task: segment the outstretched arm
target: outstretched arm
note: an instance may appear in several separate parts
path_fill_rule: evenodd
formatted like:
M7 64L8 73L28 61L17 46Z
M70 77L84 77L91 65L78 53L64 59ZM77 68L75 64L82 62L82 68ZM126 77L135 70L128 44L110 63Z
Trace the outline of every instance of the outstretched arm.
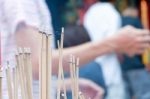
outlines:
M150 39L150 35L149 31L145 30L136 29L132 27L128 26L118 31L119 32L118 35L116 35L112 37L107 38L104 40L99 42L95 42L95 43L90 42L77 46L64 49L63 52L64 61L63 66L66 71L70 70L69 69L69 65L67 60L69 60L69 55L72 54L80 58L80 66L89 62L93 60L97 57L102 55L107 54L114 52L119 53L125 53L131 56L135 54L139 54L143 53L144 49L149 47ZM38 30L32 27L26 26L23 27L17 30L16 34L15 32L17 46L24 47L30 47L32 51L32 59L34 76L37 78L38 76L38 64L39 59L38 59L40 51L41 46L40 43L40 35L38 32ZM58 54L58 50L54 50L53 53L53 59L52 57L53 65L53 74L57 74L58 66L58 60L59 56Z

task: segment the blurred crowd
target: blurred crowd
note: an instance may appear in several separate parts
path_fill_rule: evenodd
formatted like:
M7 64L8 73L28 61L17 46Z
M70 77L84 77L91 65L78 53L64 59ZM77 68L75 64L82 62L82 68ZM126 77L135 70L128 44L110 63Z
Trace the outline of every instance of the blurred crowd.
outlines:
M31 50L35 50L32 54L33 61L33 75L35 79L34 84L37 84L38 67L38 57L39 49L40 45L36 44L40 41L38 33L37 33L40 28L45 28L54 35L52 44L54 49L53 70L54 72L52 99L55 99L55 93L57 86L55 85L57 70L58 61L57 42L60 39L61 27L65 27L64 40L64 60L68 59L69 54L73 54L81 58L80 71L80 90L85 94L86 98L97 99L150 99L150 89L146 89L150 86L150 75L149 73L150 67L146 68L142 61L142 55L145 49L150 48L150 34L149 30L145 29L140 19L140 15L139 11L138 6L134 5L130 5L120 11L116 5L116 0L45 0L0 0L0 23L2 47L2 65L5 66L6 65L6 61L10 61L11 67L15 66L14 53L16 46L25 47L31 47ZM70 86L69 81L68 67L67 63L64 63L64 68L66 71L65 75L66 79L66 86ZM8 99L7 94L7 87L4 87L5 92L4 93L4 99ZM68 89L67 95L68 99L72 99L70 91ZM6 82L4 79L4 86L6 86ZM38 89L34 89L35 95L37 90ZM36 94L35 97L39 97Z

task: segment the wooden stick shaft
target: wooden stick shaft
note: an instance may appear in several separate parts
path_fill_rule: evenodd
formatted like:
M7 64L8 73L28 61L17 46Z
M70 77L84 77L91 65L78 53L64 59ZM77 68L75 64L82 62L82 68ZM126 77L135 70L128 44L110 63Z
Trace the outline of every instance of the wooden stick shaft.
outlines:
M29 99L33 99L32 86L32 66L31 62L30 49L26 49L28 48L24 49L25 53L24 57L25 55L24 60L25 61L24 64L25 68L24 66L26 74L26 76L25 74L26 78L27 92L27 96Z
M72 83L74 83L73 70L73 60L71 55L70 58L70 72L72 87L71 85L72 95L72 99L74 99L74 84Z
M63 48L64 34L64 28L62 28L61 41L61 43L60 48L61 46L60 51L60 62L61 60L60 64L61 62L60 66L61 70L62 81L63 85L64 99L67 99L66 93L66 89L64 81L64 77L63 64Z
M60 92L61 88L60 88L62 84L62 83L61 79L62 81L61 76L61 50L59 41L56 43L58 43L59 55L59 64L58 71L58 75L57 88L57 99L60 99L60 95L61 93Z
M40 83L40 90L41 88L40 93L40 99L47 99L47 81L46 83L47 79L47 70L46 65L47 67L46 56L46 51L47 53L46 49L47 51L46 46L46 35L44 34L42 34L42 40L43 38L42 43L42 54L41 58L42 56L41 62L41 66L40 70L41 74Z
M41 34L41 48L39 58L39 99L42 99L42 65L43 67L42 63L43 53L43 48L44 38L44 34Z
M74 99L77 99L77 95L76 91L77 93L76 88L76 69L75 64L76 66L75 61L75 57L74 56L72 57L73 63L72 68L73 68L72 72L73 70L73 81L74 93Z
M27 70L26 69L27 66L25 66L26 64L25 59L24 50L22 48L22 53L20 55L20 65L21 63L20 67L21 73L22 78L21 76L23 87L22 85L24 92L23 90L25 97L24 95L25 99L29 98L28 97L27 90L27 85L26 87L27 82L27 78L26 73Z
M52 39L50 34L47 38L47 56L48 54L47 59L47 88L48 86L47 93L47 99L50 99L51 89L52 81L51 83L52 79L51 80L52 76L52 54L51 41Z
M9 99L13 99L13 94L12 85L11 81L12 82L11 76L11 72L9 66L6 70L6 75L7 81L8 93Z
M79 78L79 66L78 68L79 64L79 58L77 58L76 63L76 91L77 99L79 98L79 80L78 82Z
M18 99L18 69L17 66L14 70L14 99Z
M52 73L51 66L52 68L51 64L52 66L52 60L51 62L52 55L51 50L52 52L51 45L51 37L45 34L42 34L42 45L41 56L40 69L39 67L40 71L39 69L40 75L40 99L50 99L50 95L51 89L50 91L51 87L50 89L51 85L51 77Z
M21 94L22 98L23 99L25 99L25 93L24 90L25 92L24 87L24 83L22 79L23 75L22 77L22 71L21 67L22 65L20 59L20 55L16 55L16 59L18 66L17 64L18 72L18 81L20 81Z

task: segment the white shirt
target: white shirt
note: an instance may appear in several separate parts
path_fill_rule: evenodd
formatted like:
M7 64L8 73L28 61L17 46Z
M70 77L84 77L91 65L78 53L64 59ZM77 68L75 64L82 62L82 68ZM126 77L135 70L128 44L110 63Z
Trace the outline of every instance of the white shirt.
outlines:
M88 32L93 42L100 41L104 40L105 38L116 34L116 32L121 26L121 18L119 14L111 4L107 3L102 3L98 2L89 8L89 9L85 15L84 20L84 25ZM113 54L110 54L98 57L96 60L101 66L103 71L105 82L106 80L106 84L108 87L114 84L116 85L118 84L122 84L123 80L122 79L120 65L115 53L111 53Z
M15 45L14 34L18 25L22 23L26 24L26 25L38 28L41 26L46 26L53 33L51 21L51 17L45 2L44 0L0 0L0 29L2 45L2 64L5 68L6 62L7 61L11 62L10 63L10 66L15 66L15 59L14 54L16 48ZM3 85L3 99L8 99L7 89L5 84L6 84L5 78L4 76ZM34 88L38 88L38 82L36 81L33 82L37 85L34 85ZM35 93L36 93L38 89L34 89ZM54 91L53 93L52 91L53 95L50 96L54 96ZM54 99L54 97L51 98ZM37 94L36 95L37 97Z

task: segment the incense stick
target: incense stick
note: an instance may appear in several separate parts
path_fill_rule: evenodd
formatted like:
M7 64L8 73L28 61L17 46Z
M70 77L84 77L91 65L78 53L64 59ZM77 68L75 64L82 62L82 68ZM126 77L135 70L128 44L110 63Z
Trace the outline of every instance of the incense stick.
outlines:
M61 54L59 41L56 43L58 44L59 54L59 61L58 74L57 87L57 99L60 99L60 86L62 85L61 80L61 59L60 54L61 56L60 52Z
M75 64L76 66L75 56L72 56L72 59L73 63L72 67L73 71L72 69L73 73L73 81L74 93L74 99L77 99L77 95L76 86L76 68Z
M42 47L41 51L40 64L39 70L40 74L39 72L40 82L40 99L50 99L50 95L51 89L50 91L51 83L51 74L52 76L51 72L52 74L51 66L52 68L51 64L52 64L51 60L52 56L51 51L52 51L51 46L51 35L46 34L45 32L41 32L42 34L42 39L41 37L42 43Z
M8 93L9 99L13 99L13 92L12 85L11 80L12 82L11 74L10 65L9 67L9 62L7 62L6 74L7 82Z
M78 82L79 78L79 58L77 58L76 61L76 98L78 99L79 97L79 80Z
M25 96L25 92L24 85L23 76L24 78L22 71L23 73L22 66L22 58L21 60L22 49L20 48L18 48L18 52L16 54L16 59L18 66L17 64L18 68L18 76L20 77L18 77L20 81L21 94L22 98L22 99L26 99Z
M41 91L40 99L46 99L47 97L47 91L46 93L47 89L47 85L46 87L47 84L46 81L47 77L45 76L47 76L46 71L47 73L46 65L47 67L46 62L46 51L47 53L46 44L46 35L44 34L42 34L42 50L41 54L42 52L41 66L41 77L40 81L41 83L40 84L41 88L40 93Z
M58 43L59 55L59 61L58 74L58 82L57 95L57 99L60 99L60 85L64 86L63 87L64 97L64 99L67 99L66 93L66 89L64 80L64 76L63 65L63 47L64 33L64 28L62 28L61 38L61 42L60 43L62 44L59 44L59 40L57 43Z
M72 83L71 88L72 94L72 99L74 99L74 86L73 82L74 83L73 70L73 62L72 55L70 55L70 63L69 61L70 65L70 70L71 82Z
M52 78L51 80L52 76L52 54L51 41L52 41L51 34L48 34L47 37L47 88L48 86L47 95L47 99L50 99L51 88L52 82L51 83Z
M13 82L14 90L13 89L14 93L14 99L18 99L18 71L16 66L13 70L13 75L14 73L13 77L13 81L15 82Z
M60 59L61 63L60 66L61 64L61 71L62 75L61 73L62 77L63 89L64 95L64 99L67 99L66 93L66 89L64 81L64 77L63 64L63 48L64 34L64 27L62 27L61 39L61 43L60 48L61 46L60 51L60 55L61 59L60 57L61 61Z
M31 52L29 48L24 48L24 67L25 65L24 69L25 67L26 76L25 74L26 78L27 92L27 96L29 99L33 99L32 88L32 68L31 59L31 55L30 57Z

